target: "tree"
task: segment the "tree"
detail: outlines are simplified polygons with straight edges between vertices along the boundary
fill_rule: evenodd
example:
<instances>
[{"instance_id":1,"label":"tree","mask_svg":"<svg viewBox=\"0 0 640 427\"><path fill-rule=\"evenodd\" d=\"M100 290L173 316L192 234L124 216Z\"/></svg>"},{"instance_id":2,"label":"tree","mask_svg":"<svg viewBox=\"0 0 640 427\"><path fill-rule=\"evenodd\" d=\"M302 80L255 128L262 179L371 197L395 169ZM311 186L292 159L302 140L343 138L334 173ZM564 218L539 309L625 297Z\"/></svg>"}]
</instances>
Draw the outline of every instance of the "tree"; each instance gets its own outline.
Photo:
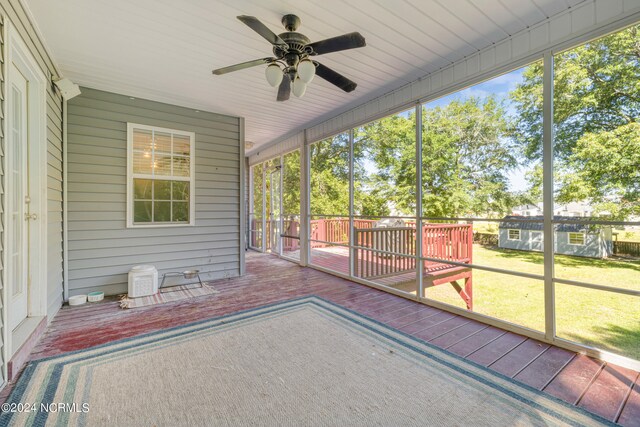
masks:
<instances>
[{"instance_id":1,"label":"tree","mask_svg":"<svg viewBox=\"0 0 640 427\"><path fill-rule=\"evenodd\" d=\"M310 200L311 215L348 215L349 211L349 139L348 134L340 134L334 137L316 143L309 146L311 167L310 172L311 177Z\"/></svg>"},{"instance_id":2,"label":"tree","mask_svg":"<svg viewBox=\"0 0 640 427\"><path fill-rule=\"evenodd\" d=\"M423 110L423 186L424 198L423 205L427 216L484 216L488 215L501 216L509 212L517 202L517 197L509 192L507 173L517 165L512 144L508 136L508 117L503 105L491 96L483 100L473 97L462 101L454 101L443 107Z\"/></svg>"},{"instance_id":3,"label":"tree","mask_svg":"<svg viewBox=\"0 0 640 427\"><path fill-rule=\"evenodd\" d=\"M640 213L640 201L638 189L638 153L640 145L636 126L640 113L640 24L554 56L554 149L558 187L556 197L557 202L591 200L597 210L606 211L619 218ZM538 62L527 68L523 75L524 80L510 95L518 114L518 120L513 130L514 139L521 143L521 153L529 162L540 162L542 155L542 64ZM597 149L624 152L626 157L610 153L602 153ZM630 173L614 173L617 167Z\"/></svg>"},{"instance_id":4,"label":"tree","mask_svg":"<svg viewBox=\"0 0 640 427\"><path fill-rule=\"evenodd\" d=\"M283 156L282 179L283 184L282 199L283 209L282 213L287 216L292 215L296 216L300 214L300 151L296 150Z\"/></svg>"},{"instance_id":5,"label":"tree","mask_svg":"<svg viewBox=\"0 0 640 427\"><path fill-rule=\"evenodd\" d=\"M574 150L567 160L565 170L560 175L561 186L556 199L562 202L590 199L596 202L595 213L605 212L615 218L625 218L628 214L640 213L640 123L631 123L620 126L612 131L604 131L596 133L587 133L578 140Z\"/></svg>"},{"instance_id":6,"label":"tree","mask_svg":"<svg viewBox=\"0 0 640 427\"><path fill-rule=\"evenodd\" d=\"M415 168L415 115L406 113L390 116L370 123L355 130L354 140L354 209L359 215L376 216L387 216L391 214L391 207L398 213L409 216L415 216L415 183L416 177Z\"/></svg>"},{"instance_id":7,"label":"tree","mask_svg":"<svg viewBox=\"0 0 640 427\"><path fill-rule=\"evenodd\" d=\"M251 214L257 219L261 220L263 213L262 214L263 208L263 164L258 164L252 167L252 176L253 184L252 182L253 196L252 206L253 208Z\"/></svg>"},{"instance_id":8,"label":"tree","mask_svg":"<svg viewBox=\"0 0 640 427\"><path fill-rule=\"evenodd\" d=\"M444 107L424 108L423 113L423 211L426 216L434 217L483 216L489 215L500 216L510 212L512 207L522 202L522 196L510 193L507 173L516 166L513 144L509 138L509 121L504 106L491 96L485 99L473 98L451 102ZM356 192L363 203L373 196L385 202L379 207L380 215L384 215L384 209L391 205L402 214L414 216L416 195L415 140L415 119L412 113L391 116L366 125L356 131L356 147L360 148L360 157L356 157L356 169L366 171L368 165L374 165L374 173L365 176L359 184L364 191Z\"/></svg>"}]
</instances>

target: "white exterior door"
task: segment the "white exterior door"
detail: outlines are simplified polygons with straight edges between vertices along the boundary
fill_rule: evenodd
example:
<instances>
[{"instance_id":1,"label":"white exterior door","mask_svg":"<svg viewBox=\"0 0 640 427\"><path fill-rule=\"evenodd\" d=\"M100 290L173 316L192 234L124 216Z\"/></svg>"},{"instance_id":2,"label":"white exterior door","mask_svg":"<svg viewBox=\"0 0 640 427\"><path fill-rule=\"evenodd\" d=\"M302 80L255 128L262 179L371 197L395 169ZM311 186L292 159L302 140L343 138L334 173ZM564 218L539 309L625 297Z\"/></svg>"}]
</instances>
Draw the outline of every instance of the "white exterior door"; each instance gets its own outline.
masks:
<instances>
[{"instance_id":1,"label":"white exterior door","mask_svg":"<svg viewBox=\"0 0 640 427\"><path fill-rule=\"evenodd\" d=\"M531 250L536 251L543 251L543 233L540 231L532 231L531 234Z\"/></svg>"},{"instance_id":2,"label":"white exterior door","mask_svg":"<svg viewBox=\"0 0 640 427\"><path fill-rule=\"evenodd\" d=\"M8 312L9 330L14 330L28 315L29 293L29 224L32 217L29 211L29 194L28 135L27 131L28 125L27 103L28 95L28 81L15 65L11 63L9 72L7 120L8 188L8 289L9 304L7 308Z\"/></svg>"}]
</instances>

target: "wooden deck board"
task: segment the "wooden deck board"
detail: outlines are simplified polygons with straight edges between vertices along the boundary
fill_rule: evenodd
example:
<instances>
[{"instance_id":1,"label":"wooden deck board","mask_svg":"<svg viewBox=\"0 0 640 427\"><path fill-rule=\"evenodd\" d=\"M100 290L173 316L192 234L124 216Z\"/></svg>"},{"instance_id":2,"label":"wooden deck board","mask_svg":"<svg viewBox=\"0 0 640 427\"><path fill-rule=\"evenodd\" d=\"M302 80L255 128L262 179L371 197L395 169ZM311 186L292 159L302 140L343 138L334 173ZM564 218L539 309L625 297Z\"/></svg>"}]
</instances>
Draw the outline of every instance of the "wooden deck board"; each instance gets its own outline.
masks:
<instances>
[{"instance_id":1,"label":"wooden deck board","mask_svg":"<svg viewBox=\"0 0 640 427\"><path fill-rule=\"evenodd\" d=\"M532 339L527 339L511 351L490 365L491 368L509 377L513 377L530 364L545 351L549 348L549 345Z\"/></svg>"},{"instance_id":2,"label":"wooden deck board","mask_svg":"<svg viewBox=\"0 0 640 427\"><path fill-rule=\"evenodd\" d=\"M601 370L604 364L602 361L581 355L577 355L544 389L544 391L572 404L576 404Z\"/></svg>"},{"instance_id":3,"label":"wooden deck board","mask_svg":"<svg viewBox=\"0 0 640 427\"><path fill-rule=\"evenodd\" d=\"M453 353L482 364L555 396L611 419L619 417L618 421L625 426L638 425L640 410L640 385L637 373L610 365L603 370L603 363L553 346L546 348L544 344L497 328L371 288L309 268L302 268L292 263L271 256L249 252L247 258L247 274L243 277L213 282L220 294L167 304L128 310L121 310L116 299L110 298L101 303L77 307L63 307L53 320L43 338L30 355L30 360L63 353L192 322L308 295L316 295L431 342ZM11 384L0 392L0 400L4 401L11 388Z\"/></svg>"},{"instance_id":4,"label":"wooden deck board","mask_svg":"<svg viewBox=\"0 0 640 427\"><path fill-rule=\"evenodd\" d=\"M579 406L591 412L597 413L610 421L614 421L620 413L620 411L629 394L630 390L638 376L637 372L624 368L607 365L601 372L585 393L579 403Z\"/></svg>"},{"instance_id":5,"label":"wooden deck board","mask_svg":"<svg viewBox=\"0 0 640 427\"><path fill-rule=\"evenodd\" d=\"M514 333L508 332L494 340L470 354L467 358L483 366L489 366L514 349L520 344L526 340L526 337Z\"/></svg>"},{"instance_id":6,"label":"wooden deck board","mask_svg":"<svg viewBox=\"0 0 640 427\"><path fill-rule=\"evenodd\" d=\"M621 414L619 416L617 422L628 427L634 426L635 427L640 426L640 375L636 380L635 384L630 393L624 406L621 410Z\"/></svg>"},{"instance_id":7,"label":"wooden deck board","mask_svg":"<svg viewBox=\"0 0 640 427\"><path fill-rule=\"evenodd\" d=\"M414 335L418 334L418 333L434 326L438 324L459 316L451 313L442 311L442 312L436 314L419 320L410 324L397 328L406 333Z\"/></svg>"},{"instance_id":8,"label":"wooden deck board","mask_svg":"<svg viewBox=\"0 0 640 427\"><path fill-rule=\"evenodd\" d=\"M430 341L467 324L470 320L464 317L458 316L437 324L433 326L423 330L416 333L415 336L426 341Z\"/></svg>"},{"instance_id":9,"label":"wooden deck board","mask_svg":"<svg viewBox=\"0 0 640 427\"><path fill-rule=\"evenodd\" d=\"M516 379L536 389L541 390L575 357L575 353L556 347L552 346L542 354L515 376Z\"/></svg>"},{"instance_id":10,"label":"wooden deck board","mask_svg":"<svg viewBox=\"0 0 640 427\"><path fill-rule=\"evenodd\" d=\"M433 307L416 305L419 309L412 313L393 320L388 322L389 326L397 328L416 322L424 318L432 316L442 312L442 310Z\"/></svg>"},{"instance_id":11,"label":"wooden deck board","mask_svg":"<svg viewBox=\"0 0 640 427\"><path fill-rule=\"evenodd\" d=\"M472 320L461 327L448 332L430 341L434 344L446 349L458 343L472 335L475 334L488 327L487 325Z\"/></svg>"},{"instance_id":12,"label":"wooden deck board","mask_svg":"<svg viewBox=\"0 0 640 427\"><path fill-rule=\"evenodd\" d=\"M412 303L402 307L391 310L381 314L377 318L378 320L388 324L388 325L393 326L393 324L400 319L406 318L407 316L414 315L419 312L423 308L415 306L417 305Z\"/></svg>"}]
</instances>

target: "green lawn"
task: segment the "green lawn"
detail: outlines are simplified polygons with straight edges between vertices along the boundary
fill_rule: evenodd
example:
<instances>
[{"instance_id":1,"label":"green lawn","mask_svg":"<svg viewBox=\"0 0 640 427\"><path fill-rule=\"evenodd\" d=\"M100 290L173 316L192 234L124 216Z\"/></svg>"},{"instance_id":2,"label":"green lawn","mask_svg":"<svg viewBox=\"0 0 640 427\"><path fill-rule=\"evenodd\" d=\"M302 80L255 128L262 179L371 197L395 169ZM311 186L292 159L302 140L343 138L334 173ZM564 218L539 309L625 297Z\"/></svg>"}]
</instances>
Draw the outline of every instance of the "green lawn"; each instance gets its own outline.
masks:
<instances>
[{"instance_id":1,"label":"green lawn","mask_svg":"<svg viewBox=\"0 0 640 427\"><path fill-rule=\"evenodd\" d=\"M558 336L604 349L640 360L640 297L617 294L572 286L556 284L556 320ZM478 270L473 272L474 311L540 331L544 331L544 290L542 281ZM631 261L608 259L603 260L559 255L555 259L555 271L556 277L629 289L640 290L640 260ZM497 249L474 245L474 264L543 275L543 257L541 253ZM428 297L460 307L465 307L461 299L450 285L443 285L427 290Z\"/></svg>"}]
</instances>

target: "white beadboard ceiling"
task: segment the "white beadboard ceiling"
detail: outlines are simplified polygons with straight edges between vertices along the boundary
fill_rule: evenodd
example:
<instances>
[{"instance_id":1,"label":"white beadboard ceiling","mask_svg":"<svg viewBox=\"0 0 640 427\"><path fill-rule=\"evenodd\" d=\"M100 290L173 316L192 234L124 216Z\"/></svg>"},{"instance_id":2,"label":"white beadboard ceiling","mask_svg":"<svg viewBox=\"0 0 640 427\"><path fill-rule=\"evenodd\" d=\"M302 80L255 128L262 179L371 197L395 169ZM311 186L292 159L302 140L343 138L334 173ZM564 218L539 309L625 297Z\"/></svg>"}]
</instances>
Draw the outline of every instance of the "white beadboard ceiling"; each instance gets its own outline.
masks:
<instances>
[{"instance_id":1,"label":"white beadboard ceiling","mask_svg":"<svg viewBox=\"0 0 640 427\"><path fill-rule=\"evenodd\" d=\"M246 139L255 142L253 150L314 123L326 119L457 61L582 2L578 0L302 0L291 1L265 0L236 0L232 1L198 0L179 1L169 0L23 0L62 74L80 85L209 111L245 117ZM367 47L316 57L319 61L359 83L357 89L348 95L320 78L313 79L303 99L293 97L287 102L276 102L276 90L266 83L263 65L221 76L212 76L211 69L272 55L270 44L237 19L238 15L255 15L277 34L284 31L279 19L289 12L301 17L302 24L298 31L315 41L358 30L366 39Z\"/></svg>"}]
</instances>

